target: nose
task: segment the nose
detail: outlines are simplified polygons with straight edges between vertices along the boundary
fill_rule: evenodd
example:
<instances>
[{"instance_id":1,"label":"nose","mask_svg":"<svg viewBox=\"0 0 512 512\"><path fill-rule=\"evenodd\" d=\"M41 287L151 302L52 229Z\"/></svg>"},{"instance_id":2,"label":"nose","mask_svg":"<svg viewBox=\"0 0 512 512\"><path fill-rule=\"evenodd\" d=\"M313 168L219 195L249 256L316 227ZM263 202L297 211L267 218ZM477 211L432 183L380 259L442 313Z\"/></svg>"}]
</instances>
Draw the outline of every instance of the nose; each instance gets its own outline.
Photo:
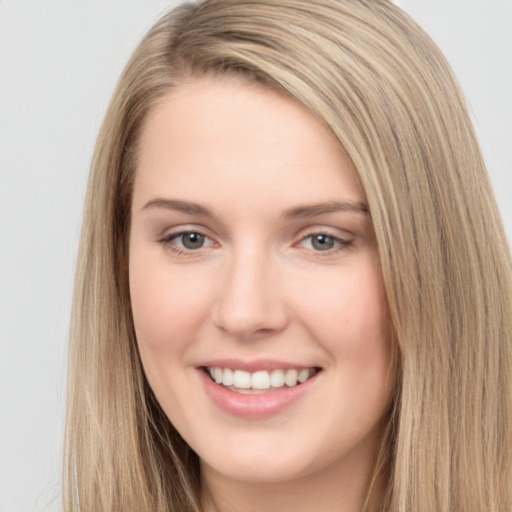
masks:
<instances>
[{"instance_id":1,"label":"nose","mask_svg":"<svg viewBox=\"0 0 512 512\"><path fill-rule=\"evenodd\" d=\"M246 340L277 333L283 330L289 321L284 296L283 286L277 266L261 252L256 250L247 250L240 254L234 256L226 267L222 275L219 293L213 312L213 321L216 327L233 337L242 340Z\"/></svg>"}]
</instances>

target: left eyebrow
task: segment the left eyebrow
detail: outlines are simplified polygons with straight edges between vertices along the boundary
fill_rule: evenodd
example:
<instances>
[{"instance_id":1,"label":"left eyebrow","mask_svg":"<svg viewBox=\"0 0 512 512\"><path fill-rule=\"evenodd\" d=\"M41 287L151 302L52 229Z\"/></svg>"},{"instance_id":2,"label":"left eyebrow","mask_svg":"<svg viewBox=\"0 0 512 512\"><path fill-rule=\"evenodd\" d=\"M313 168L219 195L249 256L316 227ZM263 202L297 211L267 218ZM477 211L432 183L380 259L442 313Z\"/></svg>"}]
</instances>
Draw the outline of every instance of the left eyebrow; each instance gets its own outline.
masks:
<instances>
[{"instance_id":1,"label":"left eyebrow","mask_svg":"<svg viewBox=\"0 0 512 512\"><path fill-rule=\"evenodd\" d=\"M329 202L312 204L308 205L300 205L292 208L284 212L282 216L284 219L313 217L324 214L328 214L338 212L354 212L361 213L368 216L368 207L365 203L359 202L354 203L352 202L347 202L331 201Z\"/></svg>"}]
</instances>

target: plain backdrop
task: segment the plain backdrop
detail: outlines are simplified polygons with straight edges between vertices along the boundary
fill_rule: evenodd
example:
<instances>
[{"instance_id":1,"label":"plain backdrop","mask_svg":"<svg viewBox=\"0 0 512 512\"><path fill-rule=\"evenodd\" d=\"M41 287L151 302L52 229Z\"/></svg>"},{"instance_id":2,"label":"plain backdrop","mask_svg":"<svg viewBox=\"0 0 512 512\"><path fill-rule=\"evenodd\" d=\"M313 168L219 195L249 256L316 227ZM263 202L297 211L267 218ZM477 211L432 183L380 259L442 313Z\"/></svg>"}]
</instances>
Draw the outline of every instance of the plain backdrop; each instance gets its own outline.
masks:
<instances>
[{"instance_id":1,"label":"plain backdrop","mask_svg":"<svg viewBox=\"0 0 512 512\"><path fill-rule=\"evenodd\" d=\"M66 352L74 268L87 175L96 135L117 78L128 57L143 34L162 13L179 2L154 0L0 0L0 512L38 512L59 510L61 449L65 391ZM461 82L473 115L510 240L512 231L512 0L397 0L430 34L446 54Z\"/></svg>"}]
</instances>

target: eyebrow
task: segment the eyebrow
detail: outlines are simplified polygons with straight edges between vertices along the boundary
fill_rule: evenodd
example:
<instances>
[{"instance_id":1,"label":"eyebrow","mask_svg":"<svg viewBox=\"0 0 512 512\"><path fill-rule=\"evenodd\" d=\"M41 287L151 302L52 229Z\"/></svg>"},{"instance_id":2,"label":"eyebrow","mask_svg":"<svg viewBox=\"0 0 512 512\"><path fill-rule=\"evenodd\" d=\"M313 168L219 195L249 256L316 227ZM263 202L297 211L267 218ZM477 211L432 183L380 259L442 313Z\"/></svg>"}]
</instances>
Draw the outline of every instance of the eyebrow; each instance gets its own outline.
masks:
<instances>
[{"instance_id":1,"label":"eyebrow","mask_svg":"<svg viewBox=\"0 0 512 512\"><path fill-rule=\"evenodd\" d=\"M286 219L299 218L305 218L339 212L355 212L368 215L368 206L364 203L360 202L336 201L325 202L305 205L299 205L287 210L283 213L282 218ZM159 208L177 211L191 215L198 215L208 217L214 216L211 210L201 204L189 201L163 198L156 198L149 201L143 206L142 210L153 208Z\"/></svg>"},{"instance_id":2,"label":"eyebrow","mask_svg":"<svg viewBox=\"0 0 512 512\"><path fill-rule=\"evenodd\" d=\"M160 198L156 198L149 201L143 206L142 210L150 208L159 208L177 211L191 215L199 215L209 217L213 217L212 211L204 206L194 202L172 199Z\"/></svg>"},{"instance_id":3,"label":"eyebrow","mask_svg":"<svg viewBox=\"0 0 512 512\"><path fill-rule=\"evenodd\" d=\"M307 205L299 205L288 210L283 214L283 218L287 219L294 218L306 218L326 214L341 212L355 212L367 215L368 213L368 206L364 203L361 202L333 201L332 201Z\"/></svg>"}]
</instances>

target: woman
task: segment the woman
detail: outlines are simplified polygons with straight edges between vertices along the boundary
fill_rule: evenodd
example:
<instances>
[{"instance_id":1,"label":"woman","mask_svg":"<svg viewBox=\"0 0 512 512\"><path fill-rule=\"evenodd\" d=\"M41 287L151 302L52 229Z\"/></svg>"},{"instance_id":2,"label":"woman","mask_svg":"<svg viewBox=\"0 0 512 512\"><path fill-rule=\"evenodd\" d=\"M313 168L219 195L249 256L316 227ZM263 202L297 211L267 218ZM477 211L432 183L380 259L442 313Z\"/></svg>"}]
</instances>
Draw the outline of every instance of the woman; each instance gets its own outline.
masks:
<instances>
[{"instance_id":1,"label":"woman","mask_svg":"<svg viewBox=\"0 0 512 512\"><path fill-rule=\"evenodd\" d=\"M183 6L161 19L142 41L123 74L99 136L86 203L77 277L71 348L67 443L66 510L203 510L235 510L502 511L512 509L510 428L512 424L509 369L512 363L512 277L509 251L477 143L459 89L440 51L410 19L388 1L334 0L235 1L214 0Z\"/></svg>"}]
</instances>

